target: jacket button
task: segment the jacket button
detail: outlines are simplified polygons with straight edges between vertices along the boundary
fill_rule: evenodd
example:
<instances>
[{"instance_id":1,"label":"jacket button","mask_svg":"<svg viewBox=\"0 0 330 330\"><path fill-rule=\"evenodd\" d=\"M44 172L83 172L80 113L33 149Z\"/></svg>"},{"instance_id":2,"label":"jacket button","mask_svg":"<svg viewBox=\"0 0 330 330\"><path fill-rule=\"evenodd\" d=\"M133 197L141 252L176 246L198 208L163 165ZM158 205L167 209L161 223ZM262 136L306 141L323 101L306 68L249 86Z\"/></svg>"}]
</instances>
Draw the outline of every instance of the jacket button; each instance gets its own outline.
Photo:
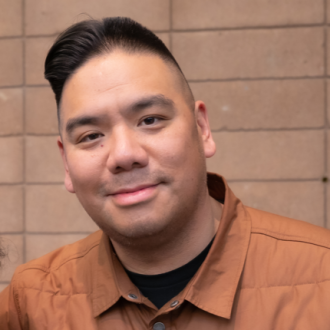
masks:
<instances>
[{"instance_id":1,"label":"jacket button","mask_svg":"<svg viewBox=\"0 0 330 330\"><path fill-rule=\"evenodd\" d=\"M153 326L153 330L165 330L165 325L161 322L156 322Z\"/></svg>"},{"instance_id":2,"label":"jacket button","mask_svg":"<svg viewBox=\"0 0 330 330\"><path fill-rule=\"evenodd\" d=\"M130 293L129 295L128 293L128 297L132 299L137 299L138 297L134 294Z\"/></svg>"},{"instance_id":3,"label":"jacket button","mask_svg":"<svg viewBox=\"0 0 330 330\"><path fill-rule=\"evenodd\" d=\"M177 300L173 301L170 305L170 307L174 307L178 305L179 301Z\"/></svg>"}]
</instances>

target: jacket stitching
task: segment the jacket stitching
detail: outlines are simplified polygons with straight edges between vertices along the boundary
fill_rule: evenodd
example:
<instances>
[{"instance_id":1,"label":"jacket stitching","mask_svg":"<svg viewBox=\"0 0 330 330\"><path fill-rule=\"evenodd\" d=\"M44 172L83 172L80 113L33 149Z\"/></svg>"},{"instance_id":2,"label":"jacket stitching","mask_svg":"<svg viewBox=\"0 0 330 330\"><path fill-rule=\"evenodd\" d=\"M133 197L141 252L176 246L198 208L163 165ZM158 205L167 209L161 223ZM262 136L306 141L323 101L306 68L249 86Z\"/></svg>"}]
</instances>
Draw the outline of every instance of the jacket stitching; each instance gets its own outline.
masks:
<instances>
[{"instance_id":1,"label":"jacket stitching","mask_svg":"<svg viewBox=\"0 0 330 330\"><path fill-rule=\"evenodd\" d=\"M250 289L266 289L271 288L288 287L294 287L306 285L316 285L324 283L330 281L330 279L326 279L318 282L311 282L301 283L289 285L275 285L271 286L257 287L243 287L239 288L239 290Z\"/></svg>"},{"instance_id":2,"label":"jacket stitching","mask_svg":"<svg viewBox=\"0 0 330 330\"><path fill-rule=\"evenodd\" d=\"M253 228L251 232L253 234L259 234L271 237L275 239L286 241L293 241L303 243L310 244L318 246L325 248L330 249L330 246L325 243L321 242L316 242L310 239L301 236L287 235L280 234L260 228Z\"/></svg>"},{"instance_id":3,"label":"jacket stitching","mask_svg":"<svg viewBox=\"0 0 330 330\"><path fill-rule=\"evenodd\" d=\"M36 288L31 287L19 286L16 288L21 289L25 289L32 290L40 292L46 293L57 296L69 296L84 295L89 295L92 293L88 292L76 293L68 294L64 294L52 291L44 290Z\"/></svg>"},{"instance_id":4,"label":"jacket stitching","mask_svg":"<svg viewBox=\"0 0 330 330\"><path fill-rule=\"evenodd\" d=\"M82 258L87 254L93 249L99 245L99 242L98 242L93 245L86 251L82 253L82 252L76 254L72 256L70 256L66 259L62 261L59 265L55 265L54 267L45 267L42 265L32 265L23 269L16 274L19 275L28 270L36 269L39 270L43 271L46 273L50 273L57 270L66 263L72 260Z\"/></svg>"}]
</instances>

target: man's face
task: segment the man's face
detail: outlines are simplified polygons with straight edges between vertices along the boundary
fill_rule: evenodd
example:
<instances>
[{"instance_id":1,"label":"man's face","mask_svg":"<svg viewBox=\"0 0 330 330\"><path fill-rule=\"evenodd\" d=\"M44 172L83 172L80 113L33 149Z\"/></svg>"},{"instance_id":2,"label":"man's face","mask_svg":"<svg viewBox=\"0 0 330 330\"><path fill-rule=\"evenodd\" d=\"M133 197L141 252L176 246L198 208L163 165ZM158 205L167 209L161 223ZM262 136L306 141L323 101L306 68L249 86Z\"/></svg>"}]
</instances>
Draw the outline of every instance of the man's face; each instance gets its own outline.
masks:
<instances>
[{"instance_id":1,"label":"man's face","mask_svg":"<svg viewBox=\"0 0 330 330\"><path fill-rule=\"evenodd\" d=\"M211 157L215 151L215 146L210 134L206 111L203 102L196 102L195 110L189 106L178 73L157 56L145 54L128 54L119 50L91 59L68 80L63 91L61 107L61 138L58 142L66 168L65 184L68 190L75 193L86 210L95 222L115 241L131 241L151 237L164 237L172 235L184 228L198 212L207 195L205 157Z\"/></svg>"}]
</instances>

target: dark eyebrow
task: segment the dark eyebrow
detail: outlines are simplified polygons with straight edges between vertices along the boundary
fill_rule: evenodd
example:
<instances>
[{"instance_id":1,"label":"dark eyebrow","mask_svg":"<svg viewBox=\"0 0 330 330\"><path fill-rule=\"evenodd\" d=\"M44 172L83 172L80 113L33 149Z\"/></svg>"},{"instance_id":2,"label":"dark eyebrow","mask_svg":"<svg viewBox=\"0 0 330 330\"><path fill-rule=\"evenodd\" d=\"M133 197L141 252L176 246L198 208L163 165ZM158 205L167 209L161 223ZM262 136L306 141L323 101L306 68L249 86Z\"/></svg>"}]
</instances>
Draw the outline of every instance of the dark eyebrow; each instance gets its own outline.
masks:
<instances>
[{"instance_id":1,"label":"dark eyebrow","mask_svg":"<svg viewBox=\"0 0 330 330\"><path fill-rule=\"evenodd\" d=\"M158 95L155 95L144 97L133 103L129 108L130 109L135 112L136 111L140 111L145 109L156 105L157 106L174 107L174 102L170 99L161 94L156 94Z\"/></svg>"},{"instance_id":2,"label":"dark eyebrow","mask_svg":"<svg viewBox=\"0 0 330 330\"><path fill-rule=\"evenodd\" d=\"M100 116L82 116L70 119L67 123L66 126L66 131L69 136L72 132L72 131L78 127L86 125L97 125L104 121L106 118L105 114Z\"/></svg>"}]
</instances>

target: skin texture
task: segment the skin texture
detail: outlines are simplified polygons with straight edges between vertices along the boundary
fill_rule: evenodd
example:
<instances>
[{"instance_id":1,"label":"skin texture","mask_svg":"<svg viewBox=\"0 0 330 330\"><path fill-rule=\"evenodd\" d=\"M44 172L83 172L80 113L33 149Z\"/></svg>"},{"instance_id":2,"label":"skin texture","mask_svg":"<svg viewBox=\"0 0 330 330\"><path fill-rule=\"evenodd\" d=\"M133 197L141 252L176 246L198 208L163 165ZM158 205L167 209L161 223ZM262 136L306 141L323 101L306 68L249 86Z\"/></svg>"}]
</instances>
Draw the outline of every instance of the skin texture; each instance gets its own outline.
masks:
<instances>
[{"instance_id":1,"label":"skin texture","mask_svg":"<svg viewBox=\"0 0 330 330\"><path fill-rule=\"evenodd\" d=\"M75 193L88 214L110 238L119 258L127 269L144 274L158 274L172 270L190 261L204 249L215 234L221 214L221 205L209 196L206 184L206 171L205 158L215 154L215 145L210 132L206 108L203 102L197 101L193 110L182 88L182 81L177 72L157 56L146 54L128 54L120 49L91 59L67 81L63 91L61 106L61 136L58 143L65 166L65 184L68 191Z\"/></svg>"}]
</instances>

